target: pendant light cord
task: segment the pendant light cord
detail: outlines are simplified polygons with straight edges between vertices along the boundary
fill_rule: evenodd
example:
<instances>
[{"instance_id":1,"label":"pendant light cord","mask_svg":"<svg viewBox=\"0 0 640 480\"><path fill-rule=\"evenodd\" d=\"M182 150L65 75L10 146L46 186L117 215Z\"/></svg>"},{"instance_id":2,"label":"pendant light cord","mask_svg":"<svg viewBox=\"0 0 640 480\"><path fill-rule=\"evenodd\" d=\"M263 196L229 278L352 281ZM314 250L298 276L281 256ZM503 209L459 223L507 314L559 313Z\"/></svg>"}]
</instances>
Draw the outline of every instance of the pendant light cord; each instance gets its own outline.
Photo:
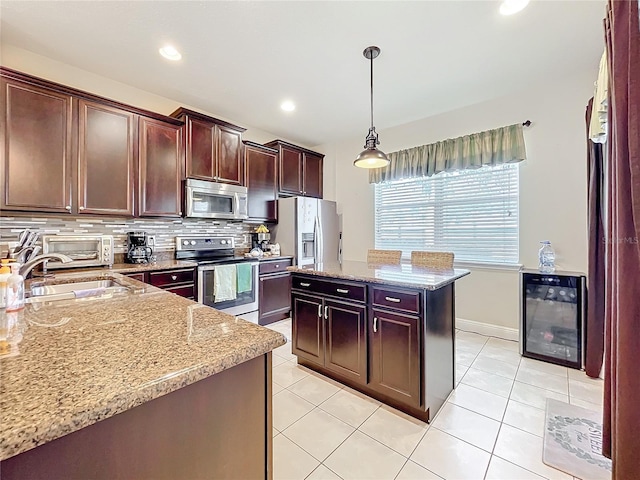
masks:
<instances>
[{"instance_id":1,"label":"pendant light cord","mask_svg":"<svg viewBox=\"0 0 640 480\"><path fill-rule=\"evenodd\" d=\"M371 65L370 70L370 84L371 90L370 90L371 122L371 127L372 129L374 125L373 114L373 51L370 55L370 61Z\"/></svg>"}]
</instances>

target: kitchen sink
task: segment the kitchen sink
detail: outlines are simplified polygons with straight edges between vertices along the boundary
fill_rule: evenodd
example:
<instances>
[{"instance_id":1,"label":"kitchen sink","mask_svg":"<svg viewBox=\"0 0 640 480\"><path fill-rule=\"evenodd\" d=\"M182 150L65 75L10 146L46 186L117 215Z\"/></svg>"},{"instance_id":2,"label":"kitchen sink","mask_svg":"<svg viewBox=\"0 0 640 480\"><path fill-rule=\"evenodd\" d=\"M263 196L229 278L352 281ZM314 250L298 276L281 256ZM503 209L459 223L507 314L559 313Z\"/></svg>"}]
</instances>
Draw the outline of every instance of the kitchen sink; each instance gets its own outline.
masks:
<instances>
[{"instance_id":1,"label":"kitchen sink","mask_svg":"<svg viewBox=\"0 0 640 480\"><path fill-rule=\"evenodd\" d=\"M27 302L32 303L36 302L94 297L126 292L128 288L111 279L95 280L35 286L26 291Z\"/></svg>"}]
</instances>

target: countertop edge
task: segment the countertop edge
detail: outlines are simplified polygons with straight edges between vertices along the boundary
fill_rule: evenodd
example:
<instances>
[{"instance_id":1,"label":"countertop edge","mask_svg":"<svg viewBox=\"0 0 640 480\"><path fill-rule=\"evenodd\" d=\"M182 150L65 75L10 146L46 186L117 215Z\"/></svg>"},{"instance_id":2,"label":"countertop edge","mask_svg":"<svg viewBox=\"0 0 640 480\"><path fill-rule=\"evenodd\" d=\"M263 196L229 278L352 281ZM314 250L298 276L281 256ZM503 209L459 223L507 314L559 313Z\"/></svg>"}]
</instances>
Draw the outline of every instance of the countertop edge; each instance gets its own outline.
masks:
<instances>
[{"instance_id":1,"label":"countertop edge","mask_svg":"<svg viewBox=\"0 0 640 480\"><path fill-rule=\"evenodd\" d=\"M334 272L325 272L317 270L303 268L296 266L287 267L287 271L300 274L314 276L329 278L380 284L408 288L416 288L428 290L436 290L456 281L461 278L470 274L470 270L462 270L458 269L458 273L452 273L450 277L443 280L437 283L429 284L421 284L409 282L404 282L400 280L393 280L364 276L341 274Z\"/></svg>"},{"instance_id":2,"label":"countertop edge","mask_svg":"<svg viewBox=\"0 0 640 480\"><path fill-rule=\"evenodd\" d=\"M259 343L252 348L246 349L244 354L238 353L221 358L209 365L202 365L186 369L165 379L161 382L153 383L142 389L136 390L135 395L123 394L108 398L91 410L80 412L70 418L61 419L56 425L34 423L30 427L12 431L10 437L0 439L0 461L7 459L106 419L187 386L270 352L274 349L287 343L286 338L274 330L274 339Z\"/></svg>"}]
</instances>

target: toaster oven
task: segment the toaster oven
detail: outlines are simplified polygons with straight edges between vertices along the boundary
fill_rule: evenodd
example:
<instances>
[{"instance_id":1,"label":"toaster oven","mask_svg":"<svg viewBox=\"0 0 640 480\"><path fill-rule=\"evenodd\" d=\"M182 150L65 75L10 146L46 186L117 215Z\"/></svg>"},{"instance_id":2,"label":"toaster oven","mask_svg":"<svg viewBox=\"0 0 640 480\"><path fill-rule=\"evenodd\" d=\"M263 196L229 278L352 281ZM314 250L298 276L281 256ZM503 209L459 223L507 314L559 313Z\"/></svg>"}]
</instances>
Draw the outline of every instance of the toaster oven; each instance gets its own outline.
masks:
<instances>
[{"instance_id":1,"label":"toaster oven","mask_svg":"<svg viewBox=\"0 0 640 480\"><path fill-rule=\"evenodd\" d=\"M113 236L109 235L46 235L42 237L43 247L43 253L58 253L66 255L72 259L71 263L50 262L47 266L48 269L52 269L82 267L112 266L114 262L113 241Z\"/></svg>"}]
</instances>

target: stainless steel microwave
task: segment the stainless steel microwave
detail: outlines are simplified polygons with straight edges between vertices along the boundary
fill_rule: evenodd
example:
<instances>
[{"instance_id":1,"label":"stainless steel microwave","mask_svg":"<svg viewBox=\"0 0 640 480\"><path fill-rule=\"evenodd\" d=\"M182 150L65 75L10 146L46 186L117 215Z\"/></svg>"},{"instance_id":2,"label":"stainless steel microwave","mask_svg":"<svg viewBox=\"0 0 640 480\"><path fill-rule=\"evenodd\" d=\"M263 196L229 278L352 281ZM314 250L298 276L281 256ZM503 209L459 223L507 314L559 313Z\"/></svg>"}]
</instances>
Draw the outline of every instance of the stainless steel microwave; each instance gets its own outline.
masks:
<instances>
[{"instance_id":1,"label":"stainless steel microwave","mask_svg":"<svg viewBox=\"0 0 640 480\"><path fill-rule=\"evenodd\" d=\"M186 205L185 212L185 217L236 220L240 220L248 218L248 211L247 207L248 197L247 188L245 187L199 180L187 179L185 190L185 201Z\"/></svg>"}]
</instances>

